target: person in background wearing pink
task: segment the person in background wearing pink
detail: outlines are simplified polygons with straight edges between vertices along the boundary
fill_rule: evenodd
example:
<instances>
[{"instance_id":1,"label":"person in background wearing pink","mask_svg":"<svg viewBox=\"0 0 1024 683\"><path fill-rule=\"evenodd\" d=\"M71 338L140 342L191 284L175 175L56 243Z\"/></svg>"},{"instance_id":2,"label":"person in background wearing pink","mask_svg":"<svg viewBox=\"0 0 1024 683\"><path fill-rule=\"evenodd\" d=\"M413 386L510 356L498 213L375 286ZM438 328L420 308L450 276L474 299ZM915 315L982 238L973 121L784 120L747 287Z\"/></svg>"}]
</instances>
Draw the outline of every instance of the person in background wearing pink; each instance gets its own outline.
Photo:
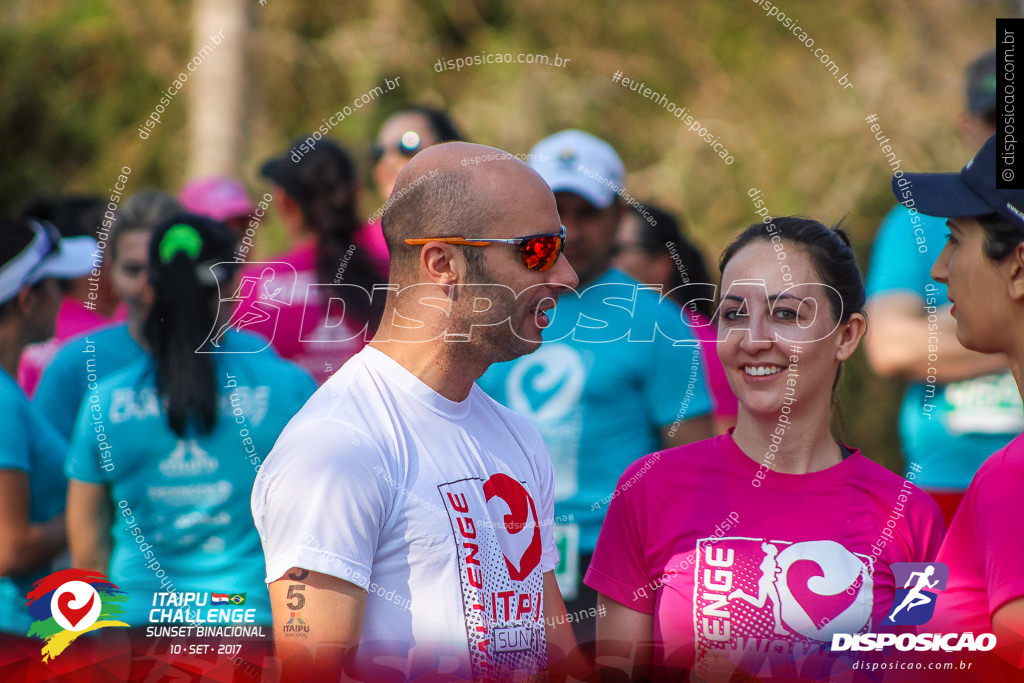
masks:
<instances>
[{"instance_id":1,"label":"person in background wearing pink","mask_svg":"<svg viewBox=\"0 0 1024 683\"><path fill-rule=\"evenodd\" d=\"M599 665L629 655L630 675L682 680L691 670L703 680L725 680L741 671L756 677L828 679L851 666L845 655L829 653L833 633L878 632L896 597L892 563L933 561L945 527L937 504L920 489L834 438L830 426L834 394L843 363L854 353L865 330L863 282L845 234L808 219L788 217L749 227L725 250L720 263L722 284L718 321L719 354L739 405L736 426L725 435L652 454L631 465L619 480L585 582L600 593L597 654Z\"/></svg>"},{"instance_id":2,"label":"person in background wearing pink","mask_svg":"<svg viewBox=\"0 0 1024 683\"><path fill-rule=\"evenodd\" d=\"M932 278L947 286L958 341L967 349L984 353L1005 353L1018 388L1024 393L1024 190L996 190L998 145L993 135L960 173L904 173L904 182L894 176L892 186L896 196L908 200L903 188L908 180L917 211L930 216L947 217L948 241L931 270ZM938 561L947 564L950 576L933 618L925 626L929 632L954 632L995 633L1000 649L1014 648L1014 665L1022 666L1020 647L1024 640L1024 540L1021 529L1024 518L1020 502L1024 487L1024 435L1019 436L986 459L974 476L939 551Z\"/></svg>"},{"instance_id":3,"label":"person in background wearing pink","mask_svg":"<svg viewBox=\"0 0 1024 683\"><path fill-rule=\"evenodd\" d=\"M244 232L249 223L250 215L255 208L244 185L235 179L227 177L209 177L190 180L180 191L179 200L186 211L215 219L225 224L239 235Z\"/></svg>"},{"instance_id":4,"label":"person in background wearing pink","mask_svg":"<svg viewBox=\"0 0 1024 683\"><path fill-rule=\"evenodd\" d=\"M64 341L104 325L119 322L125 318L126 313L111 285L109 259L104 258L109 230L113 221L103 215L107 207L100 198L88 196L65 196L34 201L22 214L27 218L48 222L55 226L64 238L84 236L99 240L97 249L92 256L92 269L85 276L61 281L62 300L54 328L54 336L44 341L28 345L21 356L17 373L18 382L29 397L33 396L42 373Z\"/></svg>"},{"instance_id":5,"label":"person in background wearing pink","mask_svg":"<svg viewBox=\"0 0 1024 683\"><path fill-rule=\"evenodd\" d=\"M712 279L699 250L687 237L675 216L666 210L651 204L634 206L625 214L616 237L614 266L640 282L660 286L662 295L683 306L690 326L700 341L707 375L707 385L714 404L713 418L716 434L723 434L736 423L737 404L717 352L717 333L711 322L713 315L714 288Z\"/></svg>"},{"instance_id":6,"label":"person in background wearing pink","mask_svg":"<svg viewBox=\"0 0 1024 683\"><path fill-rule=\"evenodd\" d=\"M420 105L410 105L402 108L390 115L381 126L376 142L370 147L369 154L374 182L382 200L389 200L398 175L411 158L426 148L444 142L465 140L448 114L443 110ZM364 240L371 248L373 254L383 253L385 268L387 263L387 250L381 227L380 215L385 211L383 206L370 219L364 228Z\"/></svg>"},{"instance_id":7,"label":"person in background wearing pink","mask_svg":"<svg viewBox=\"0 0 1024 683\"><path fill-rule=\"evenodd\" d=\"M257 262L242 272L242 281L235 296L240 302L229 325L265 336L282 357L298 363L321 384L349 358L360 350L375 331L384 299L383 291L373 295L374 284L385 283L387 276L360 237L363 225L357 214L358 185L355 165L349 154L333 140L323 137L310 147L307 139L297 140L289 150L267 161L259 172L274 184L273 204L295 247L268 260L272 268Z\"/></svg>"}]
</instances>

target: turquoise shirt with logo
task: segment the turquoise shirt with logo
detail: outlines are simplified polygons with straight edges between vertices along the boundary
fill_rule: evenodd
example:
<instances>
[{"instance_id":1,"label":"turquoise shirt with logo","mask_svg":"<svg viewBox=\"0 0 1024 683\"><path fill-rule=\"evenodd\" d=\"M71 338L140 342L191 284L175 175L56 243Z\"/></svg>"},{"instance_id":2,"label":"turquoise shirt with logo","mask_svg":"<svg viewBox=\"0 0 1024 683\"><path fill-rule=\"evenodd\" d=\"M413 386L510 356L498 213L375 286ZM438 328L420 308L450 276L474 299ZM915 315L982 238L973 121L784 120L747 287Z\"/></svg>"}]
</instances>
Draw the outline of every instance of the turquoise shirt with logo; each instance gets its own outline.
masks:
<instances>
[{"instance_id":1,"label":"turquoise shirt with logo","mask_svg":"<svg viewBox=\"0 0 1024 683\"><path fill-rule=\"evenodd\" d=\"M109 486L112 508L112 546L108 575L112 582L129 594L125 621L133 625L149 624L156 593L195 592L206 595L203 613L213 606L211 594L246 594L244 605L221 604L225 607L256 608L256 624L269 624L271 620L261 544L251 516L250 497L257 470L287 422L316 388L311 378L298 367L270 353L237 353L248 344L237 332L229 332L223 353L213 354L219 395L217 420L209 435L190 430L182 439L172 432L156 393L154 369L147 357L99 382L96 390L87 392L76 422L66 467L69 479Z\"/></svg>"},{"instance_id":2,"label":"turquoise shirt with logo","mask_svg":"<svg viewBox=\"0 0 1024 683\"><path fill-rule=\"evenodd\" d=\"M681 307L644 288L621 271L611 269L577 295L560 295L539 349L515 360L492 365L478 382L496 400L529 418L540 430L551 456L555 473L555 518L560 527L577 527L579 552L592 554L610 495L625 468L638 458L662 447L661 429L710 413L711 406L699 344L692 330L683 321Z\"/></svg>"},{"instance_id":3,"label":"turquoise shirt with logo","mask_svg":"<svg viewBox=\"0 0 1024 683\"><path fill-rule=\"evenodd\" d=\"M992 453L1001 448L1024 429L1024 407L1011 373L1007 371L944 384L910 383L903 398L899 418L899 428L905 460L920 465L915 482L924 489L965 490L980 465ZM930 271L946 242L946 219L921 215L911 216L908 209L900 205L890 211L883 222L873 248L866 286L869 297L885 294L908 293L921 298L922 306L949 307L946 286L933 280ZM942 363L942 349L958 343L955 337L939 337L936 363Z\"/></svg>"},{"instance_id":4,"label":"turquoise shirt with logo","mask_svg":"<svg viewBox=\"0 0 1024 683\"><path fill-rule=\"evenodd\" d=\"M0 368L0 432L2 439L0 446L0 470L12 470L23 472L28 476L29 523L41 523L49 520L64 510L66 498L66 483L62 468L68 444L38 412L13 378ZM50 567L44 567L24 575L0 578L0 630L24 636L31 622L25 607L26 595L34 582L50 572Z\"/></svg>"},{"instance_id":5,"label":"turquoise shirt with logo","mask_svg":"<svg viewBox=\"0 0 1024 683\"><path fill-rule=\"evenodd\" d=\"M147 356L144 350L131 335L125 323L102 327L68 340L57 352L41 376L33 401L39 410L66 439L70 439L81 402L90 384L106 377ZM235 341L247 352L257 352L268 344L266 340L252 333L240 332Z\"/></svg>"}]
</instances>

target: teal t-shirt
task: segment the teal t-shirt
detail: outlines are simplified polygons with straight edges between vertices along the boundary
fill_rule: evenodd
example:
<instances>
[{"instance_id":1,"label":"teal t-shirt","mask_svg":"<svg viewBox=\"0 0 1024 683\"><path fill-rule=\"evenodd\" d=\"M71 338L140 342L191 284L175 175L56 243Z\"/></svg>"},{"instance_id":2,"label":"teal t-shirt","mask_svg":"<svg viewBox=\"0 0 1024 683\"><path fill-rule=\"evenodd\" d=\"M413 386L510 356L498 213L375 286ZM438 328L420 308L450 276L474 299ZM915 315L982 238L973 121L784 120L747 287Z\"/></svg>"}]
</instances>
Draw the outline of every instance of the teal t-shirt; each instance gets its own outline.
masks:
<instances>
[{"instance_id":1,"label":"teal t-shirt","mask_svg":"<svg viewBox=\"0 0 1024 683\"><path fill-rule=\"evenodd\" d=\"M29 521L33 523L45 522L64 510L66 499L66 482L62 467L68 444L38 412L14 380L0 368L0 432L3 436L0 446L0 469L17 470L28 474L29 496ZM49 573L51 568L45 567L25 575L0 578L0 630L24 636L31 621L25 608L26 595L35 581Z\"/></svg>"},{"instance_id":2,"label":"teal t-shirt","mask_svg":"<svg viewBox=\"0 0 1024 683\"><path fill-rule=\"evenodd\" d=\"M86 396L90 383L96 382L145 357L146 353L130 334L126 324L122 323L99 328L69 340L62 345L41 376L33 401L39 410L66 439L70 439L82 399ZM266 340L252 333L240 332L235 340L243 352L248 353L259 351L266 346Z\"/></svg>"},{"instance_id":3,"label":"teal t-shirt","mask_svg":"<svg viewBox=\"0 0 1024 683\"><path fill-rule=\"evenodd\" d=\"M699 344L693 331L682 321L682 308L647 289L638 289L636 280L613 268L576 295L562 295L550 315L552 319L539 349L515 360L492 365L478 383L493 398L530 419L538 427L549 450L555 473L555 517L560 526L577 527L580 553L593 553L610 494L624 470L636 459L661 448L661 429L685 420L710 414L711 408Z\"/></svg>"},{"instance_id":4,"label":"teal t-shirt","mask_svg":"<svg viewBox=\"0 0 1024 683\"><path fill-rule=\"evenodd\" d=\"M923 488L965 490L977 469L990 454L1004 446L1024 429L1024 409L1012 373L1008 372L931 386L920 381L909 384L900 409L899 428L905 460L920 465L914 482ZM949 306L946 286L933 280L930 271L946 242L946 219L921 215L911 216L908 209L898 204L884 219L873 248L866 286L869 297L885 293L907 292L920 297L922 305ZM958 343L956 338L939 338L937 362L941 362L943 346Z\"/></svg>"},{"instance_id":5,"label":"teal t-shirt","mask_svg":"<svg viewBox=\"0 0 1024 683\"><path fill-rule=\"evenodd\" d=\"M270 451L282 429L316 388L314 382L303 370L271 353L243 353L214 354L219 392L218 415L213 431L205 435L192 432L181 439L171 431L156 394L154 369L148 356L101 381L81 404L65 468L70 479L109 485L113 514L108 578L129 595L125 621L133 625L148 624L155 592L246 593L244 608L256 608L256 623L270 624L269 594L264 582L264 557L250 511L250 497L258 466ZM248 342L235 331L228 335L226 351L237 351Z\"/></svg>"}]
</instances>

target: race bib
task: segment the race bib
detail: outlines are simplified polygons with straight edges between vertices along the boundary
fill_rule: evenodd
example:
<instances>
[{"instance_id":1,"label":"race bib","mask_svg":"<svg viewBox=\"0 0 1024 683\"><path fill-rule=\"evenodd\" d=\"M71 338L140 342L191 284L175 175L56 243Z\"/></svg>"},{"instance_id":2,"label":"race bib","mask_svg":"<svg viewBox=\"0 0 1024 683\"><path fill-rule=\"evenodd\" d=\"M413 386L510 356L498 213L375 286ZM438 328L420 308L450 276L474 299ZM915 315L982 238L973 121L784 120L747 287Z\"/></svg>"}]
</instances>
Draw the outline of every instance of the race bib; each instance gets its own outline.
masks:
<instances>
[{"instance_id":1,"label":"race bib","mask_svg":"<svg viewBox=\"0 0 1024 683\"><path fill-rule=\"evenodd\" d=\"M559 554L559 562L555 570L555 576L564 601L577 599L579 592L579 528L576 523L558 524L553 528L555 541Z\"/></svg>"},{"instance_id":2,"label":"race bib","mask_svg":"<svg viewBox=\"0 0 1024 683\"><path fill-rule=\"evenodd\" d=\"M948 384L943 392L947 410L942 416L943 424L952 435L969 434L1015 434L1024 431L1024 407L1012 374L1007 372L999 375L988 375Z\"/></svg>"}]
</instances>

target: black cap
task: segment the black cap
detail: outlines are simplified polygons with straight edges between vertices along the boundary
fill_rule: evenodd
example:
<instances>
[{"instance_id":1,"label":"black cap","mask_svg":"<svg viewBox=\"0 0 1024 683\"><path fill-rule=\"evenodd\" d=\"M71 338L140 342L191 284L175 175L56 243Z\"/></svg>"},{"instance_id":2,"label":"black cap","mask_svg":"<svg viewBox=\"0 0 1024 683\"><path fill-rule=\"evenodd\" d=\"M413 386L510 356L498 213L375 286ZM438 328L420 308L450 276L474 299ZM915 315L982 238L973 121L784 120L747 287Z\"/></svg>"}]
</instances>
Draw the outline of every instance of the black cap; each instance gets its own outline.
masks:
<instances>
[{"instance_id":1,"label":"black cap","mask_svg":"<svg viewBox=\"0 0 1024 683\"><path fill-rule=\"evenodd\" d=\"M260 175L282 188L289 195L300 202L316 196L322 189L322 185L341 181L350 182L355 180L355 166L348 152L333 140L327 137L316 138L310 137L296 139L288 150L275 157L269 159L260 167ZM333 169L336 173L325 176L324 167Z\"/></svg>"},{"instance_id":2,"label":"black cap","mask_svg":"<svg viewBox=\"0 0 1024 683\"><path fill-rule=\"evenodd\" d=\"M909 208L913 208L926 215L941 217L973 217L997 213L1024 234L1024 190L996 190L996 136L992 135L973 158L959 173L910 173L897 175L892 178L892 192Z\"/></svg>"}]
</instances>

